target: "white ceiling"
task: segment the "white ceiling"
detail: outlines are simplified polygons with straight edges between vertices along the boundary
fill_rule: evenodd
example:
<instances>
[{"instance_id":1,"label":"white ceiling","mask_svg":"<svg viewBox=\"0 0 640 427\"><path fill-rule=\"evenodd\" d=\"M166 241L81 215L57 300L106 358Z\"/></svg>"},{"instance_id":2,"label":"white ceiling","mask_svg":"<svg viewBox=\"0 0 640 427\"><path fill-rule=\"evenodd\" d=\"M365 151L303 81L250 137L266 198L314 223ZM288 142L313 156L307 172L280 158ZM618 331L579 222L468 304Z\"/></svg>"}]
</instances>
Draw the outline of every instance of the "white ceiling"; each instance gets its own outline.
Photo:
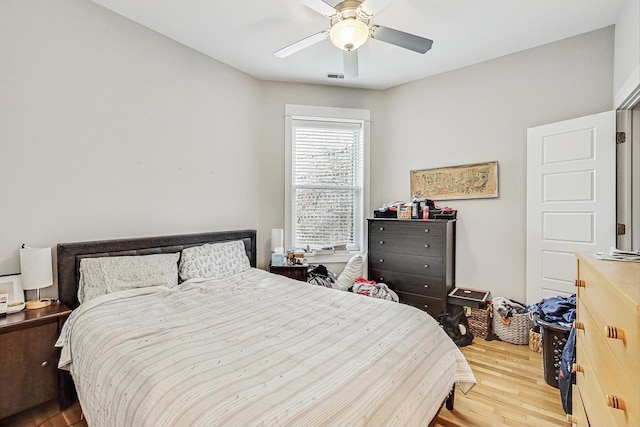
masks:
<instances>
[{"instance_id":1,"label":"white ceiling","mask_svg":"<svg viewBox=\"0 0 640 427\"><path fill-rule=\"evenodd\" d=\"M433 48L423 55L370 38L359 50L359 77L351 80L328 79L326 74L343 72L342 53L328 39L283 59L275 58L273 52L296 41L330 27L328 19L305 6L298 0L123 0L91 0L113 11L230 66L263 80L327 84L362 88L383 89L555 41L615 24L624 0L395 0L371 20L370 24L378 24L411 33L434 40ZM334 6L340 0L326 0Z\"/></svg>"}]
</instances>

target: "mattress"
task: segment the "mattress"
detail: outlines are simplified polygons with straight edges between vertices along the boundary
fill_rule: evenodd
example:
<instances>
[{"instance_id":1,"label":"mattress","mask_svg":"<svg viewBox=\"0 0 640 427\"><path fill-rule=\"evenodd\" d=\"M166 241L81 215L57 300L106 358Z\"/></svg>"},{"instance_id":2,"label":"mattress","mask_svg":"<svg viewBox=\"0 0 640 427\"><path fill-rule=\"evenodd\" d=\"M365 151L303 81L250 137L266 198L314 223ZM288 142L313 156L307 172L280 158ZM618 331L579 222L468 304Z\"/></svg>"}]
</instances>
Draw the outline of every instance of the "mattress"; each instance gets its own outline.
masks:
<instances>
[{"instance_id":1,"label":"mattress","mask_svg":"<svg viewBox=\"0 0 640 427\"><path fill-rule=\"evenodd\" d=\"M477 382L465 358L432 317L422 311L406 305L303 283L252 268L226 279L205 281L191 280L173 289L160 286L125 290L98 297L79 306L65 324L57 345L62 347L60 367L71 371L83 412L90 426L119 426L312 425L427 425L436 414L454 383L465 393Z\"/></svg>"}]
</instances>

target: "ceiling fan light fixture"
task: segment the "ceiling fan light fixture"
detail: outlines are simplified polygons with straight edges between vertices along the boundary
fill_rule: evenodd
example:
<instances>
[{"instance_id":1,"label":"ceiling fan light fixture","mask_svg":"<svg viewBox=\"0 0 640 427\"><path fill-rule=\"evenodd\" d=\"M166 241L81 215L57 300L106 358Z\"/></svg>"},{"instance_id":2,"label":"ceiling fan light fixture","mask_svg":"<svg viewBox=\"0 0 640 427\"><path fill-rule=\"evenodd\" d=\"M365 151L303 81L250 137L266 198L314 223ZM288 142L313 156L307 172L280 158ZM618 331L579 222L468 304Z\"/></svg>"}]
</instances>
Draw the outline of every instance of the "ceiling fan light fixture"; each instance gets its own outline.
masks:
<instances>
[{"instance_id":1,"label":"ceiling fan light fixture","mask_svg":"<svg viewBox=\"0 0 640 427\"><path fill-rule=\"evenodd\" d=\"M357 49L365 43L369 35L369 27L363 22L356 18L342 19L333 25L330 31L330 39L335 46L346 51L351 51Z\"/></svg>"}]
</instances>

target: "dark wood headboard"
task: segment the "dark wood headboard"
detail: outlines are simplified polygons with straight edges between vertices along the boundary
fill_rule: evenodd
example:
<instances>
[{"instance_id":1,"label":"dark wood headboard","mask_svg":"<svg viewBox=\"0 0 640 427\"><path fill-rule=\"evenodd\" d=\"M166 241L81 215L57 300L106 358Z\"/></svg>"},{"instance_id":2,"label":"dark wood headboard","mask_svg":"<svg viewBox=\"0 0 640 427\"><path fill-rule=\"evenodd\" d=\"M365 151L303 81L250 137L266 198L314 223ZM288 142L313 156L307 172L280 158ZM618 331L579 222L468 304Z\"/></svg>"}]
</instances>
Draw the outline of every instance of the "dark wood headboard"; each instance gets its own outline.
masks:
<instances>
[{"instance_id":1,"label":"dark wood headboard","mask_svg":"<svg viewBox=\"0 0 640 427\"><path fill-rule=\"evenodd\" d=\"M235 231L214 232L191 234L111 240L65 243L57 244L58 290L59 298L64 304L73 309L79 305L78 297L79 267L82 258L93 257L123 256L142 255L179 252L183 249L208 243L242 240L252 267L256 267L256 230L239 230Z\"/></svg>"}]
</instances>

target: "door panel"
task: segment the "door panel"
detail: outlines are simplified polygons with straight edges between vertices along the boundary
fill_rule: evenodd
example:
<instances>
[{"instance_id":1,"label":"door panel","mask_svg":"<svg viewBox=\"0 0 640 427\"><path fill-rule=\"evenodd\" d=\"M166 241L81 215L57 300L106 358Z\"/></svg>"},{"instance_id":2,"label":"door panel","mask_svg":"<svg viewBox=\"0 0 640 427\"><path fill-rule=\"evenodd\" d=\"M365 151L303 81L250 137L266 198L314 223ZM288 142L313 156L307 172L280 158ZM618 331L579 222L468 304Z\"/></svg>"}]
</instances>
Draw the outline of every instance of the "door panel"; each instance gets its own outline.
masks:
<instances>
[{"instance_id":1,"label":"door panel","mask_svg":"<svg viewBox=\"0 0 640 427\"><path fill-rule=\"evenodd\" d=\"M574 294L575 262L574 251L608 251L611 246L615 246L615 195L616 191L615 176L615 111L594 115L528 129L527 144L527 304L532 304L550 296Z\"/></svg>"}]
</instances>

